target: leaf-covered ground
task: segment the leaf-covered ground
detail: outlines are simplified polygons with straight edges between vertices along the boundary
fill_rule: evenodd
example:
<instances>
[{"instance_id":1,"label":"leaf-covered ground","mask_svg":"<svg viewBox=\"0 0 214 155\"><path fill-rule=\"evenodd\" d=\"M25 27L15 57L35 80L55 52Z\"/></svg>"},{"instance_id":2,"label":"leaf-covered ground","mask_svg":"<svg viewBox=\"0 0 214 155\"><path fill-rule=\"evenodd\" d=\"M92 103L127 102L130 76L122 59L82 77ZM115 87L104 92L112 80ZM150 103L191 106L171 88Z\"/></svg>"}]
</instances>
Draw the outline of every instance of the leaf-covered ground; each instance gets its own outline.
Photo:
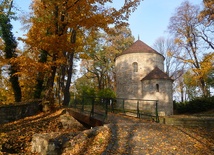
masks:
<instances>
[{"instance_id":1,"label":"leaf-covered ground","mask_svg":"<svg viewBox=\"0 0 214 155\"><path fill-rule=\"evenodd\" d=\"M112 124L110 124L112 131L112 138L110 142L109 141L110 147L106 150L112 154L171 154L214 154L214 127L207 128L199 127L186 127L170 126L153 122L146 122L143 120L138 120L140 119L125 116L121 117L120 115L111 115L111 122L115 122Z\"/></svg>"},{"instance_id":2,"label":"leaf-covered ground","mask_svg":"<svg viewBox=\"0 0 214 155\"><path fill-rule=\"evenodd\" d=\"M83 127L78 127L71 129L65 129L63 128L61 123L60 122L60 117L63 113L63 109L62 109L55 112L49 113L41 113L37 115L18 120L13 122L1 125L0 126L0 150L3 152L11 153L15 154L19 154L24 153L22 154L29 153L30 155L31 149L31 144L32 136L36 133L46 133L57 132L66 133L73 132L77 132L87 129Z\"/></svg>"},{"instance_id":3,"label":"leaf-covered ground","mask_svg":"<svg viewBox=\"0 0 214 155\"><path fill-rule=\"evenodd\" d=\"M104 154L109 155L113 154L117 155L122 154L180 154L214 154L214 128L193 127L189 128L168 126L131 117L115 114L110 114L108 118L108 123L102 127L97 127L87 130L83 127L77 127L70 129L63 129L60 119L63 110L59 110L55 112L47 114L43 113L13 122L2 125L0 125L0 150L1 150L0 154L31 154L31 145L32 135L39 133L62 132L62 134L71 133L76 133L74 137L67 141L63 148L62 154L68 155L71 154L75 155L84 154Z\"/></svg>"}]
</instances>

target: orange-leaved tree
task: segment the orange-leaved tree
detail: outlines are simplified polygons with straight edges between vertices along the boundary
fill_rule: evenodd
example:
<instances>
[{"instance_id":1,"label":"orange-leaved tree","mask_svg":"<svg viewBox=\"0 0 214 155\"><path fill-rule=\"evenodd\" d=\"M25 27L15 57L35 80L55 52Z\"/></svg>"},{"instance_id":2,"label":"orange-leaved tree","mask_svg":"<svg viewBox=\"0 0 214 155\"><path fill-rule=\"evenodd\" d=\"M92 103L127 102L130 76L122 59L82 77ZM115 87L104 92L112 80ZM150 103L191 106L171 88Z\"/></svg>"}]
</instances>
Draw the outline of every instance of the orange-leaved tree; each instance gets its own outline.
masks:
<instances>
[{"instance_id":1,"label":"orange-leaved tree","mask_svg":"<svg viewBox=\"0 0 214 155\"><path fill-rule=\"evenodd\" d=\"M33 48L39 49L39 50L47 52L47 62L50 66L51 70L46 78L47 78L46 89L47 91L46 96L50 97L53 92L54 83L57 70L61 68L66 63L66 76L64 76L64 83L66 83L63 91L64 95L64 100L63 104L67 105L69 101L69 89L71 81L73 70L73 62L75 54L82 51L80 50L86 48L87 45L83 44L84 35L88 31L94 31L103 30L110 33L109 29L109 25L115 24L118 27L126 24L126 22L130 15L132 11L134 11L139 4L141 0L125 0L121 8L117 9L110 6L112 0L45 0L34 0L32 4L32 16L30 20L32 24L28 33L25 42Z\"/></svg>"}]
</instances>

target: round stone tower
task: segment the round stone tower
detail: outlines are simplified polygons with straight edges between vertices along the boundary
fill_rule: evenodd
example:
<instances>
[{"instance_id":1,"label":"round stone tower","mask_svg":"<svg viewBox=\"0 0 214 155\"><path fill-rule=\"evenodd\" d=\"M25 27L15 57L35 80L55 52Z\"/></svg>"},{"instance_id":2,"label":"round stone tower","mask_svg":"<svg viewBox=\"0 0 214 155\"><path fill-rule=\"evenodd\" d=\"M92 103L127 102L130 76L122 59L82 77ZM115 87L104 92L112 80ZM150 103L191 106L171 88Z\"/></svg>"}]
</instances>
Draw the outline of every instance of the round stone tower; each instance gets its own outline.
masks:
<instances>
[{"instance_id":1,"label":"round stone tower","mask_svg":"<svg viewBox=\"0 0 214 155\"><path fill-rule=\"evenodd\" d=\"M168 77L168 76L164 71L164 56L159 53L147 45L143 41L137 40L131 47L121 53L116 59L115 65L116 71L116 79L117 91L116 93L118 98L140 99L149 100L158 100L159 102L158 106L160 115L170 115L173 113L172 88L172 79Z\"/></svg>"}]
</instances>

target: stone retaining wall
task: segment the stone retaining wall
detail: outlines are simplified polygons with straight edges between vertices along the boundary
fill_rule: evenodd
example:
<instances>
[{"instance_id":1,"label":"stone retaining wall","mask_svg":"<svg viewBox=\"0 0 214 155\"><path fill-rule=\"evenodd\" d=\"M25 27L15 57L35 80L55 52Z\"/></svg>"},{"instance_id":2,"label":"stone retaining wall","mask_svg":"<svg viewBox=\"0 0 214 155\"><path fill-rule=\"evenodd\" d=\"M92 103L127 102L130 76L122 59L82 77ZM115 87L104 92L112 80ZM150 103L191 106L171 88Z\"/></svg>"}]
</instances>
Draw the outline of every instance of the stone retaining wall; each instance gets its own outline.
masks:
<instances>
[{"instance_id":1,"label":"stone retaining wall","mask_svg":"<svg viewBox=\"0 0 214 155\"><path fill-rule=\"evenodd\" d=\"M2 124L14 121L25 117L34 115L38 113L41 109L41 101L31 101L33 102L23 103L19 103L17 104L0 106L0 124Z\"/></svg>"}]
</instances>

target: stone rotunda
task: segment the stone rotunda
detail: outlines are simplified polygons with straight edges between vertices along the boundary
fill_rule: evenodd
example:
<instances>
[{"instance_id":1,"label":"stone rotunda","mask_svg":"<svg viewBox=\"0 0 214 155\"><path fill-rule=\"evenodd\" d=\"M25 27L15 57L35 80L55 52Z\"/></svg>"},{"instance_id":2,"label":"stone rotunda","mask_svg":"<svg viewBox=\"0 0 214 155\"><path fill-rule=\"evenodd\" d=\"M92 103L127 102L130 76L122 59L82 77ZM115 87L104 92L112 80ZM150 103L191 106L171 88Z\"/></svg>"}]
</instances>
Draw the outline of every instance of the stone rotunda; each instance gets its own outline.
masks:
<instances>
[{"instance_id":1,"label":"stone rotunda","mask_svg":"<svg viewBox=\"0 0 214 155\"><path fill-rule=\"evenodd\" d=\"M148 100L158 100L158 111L159 115L172 115L173 113L172 85L173 81L164 71L164 56L159 53L147 45L143 41L137 40L134 44L124 51L117 57L115 62L116 72L117 98L139 99Z\"/></svg>"}]
</instances>

